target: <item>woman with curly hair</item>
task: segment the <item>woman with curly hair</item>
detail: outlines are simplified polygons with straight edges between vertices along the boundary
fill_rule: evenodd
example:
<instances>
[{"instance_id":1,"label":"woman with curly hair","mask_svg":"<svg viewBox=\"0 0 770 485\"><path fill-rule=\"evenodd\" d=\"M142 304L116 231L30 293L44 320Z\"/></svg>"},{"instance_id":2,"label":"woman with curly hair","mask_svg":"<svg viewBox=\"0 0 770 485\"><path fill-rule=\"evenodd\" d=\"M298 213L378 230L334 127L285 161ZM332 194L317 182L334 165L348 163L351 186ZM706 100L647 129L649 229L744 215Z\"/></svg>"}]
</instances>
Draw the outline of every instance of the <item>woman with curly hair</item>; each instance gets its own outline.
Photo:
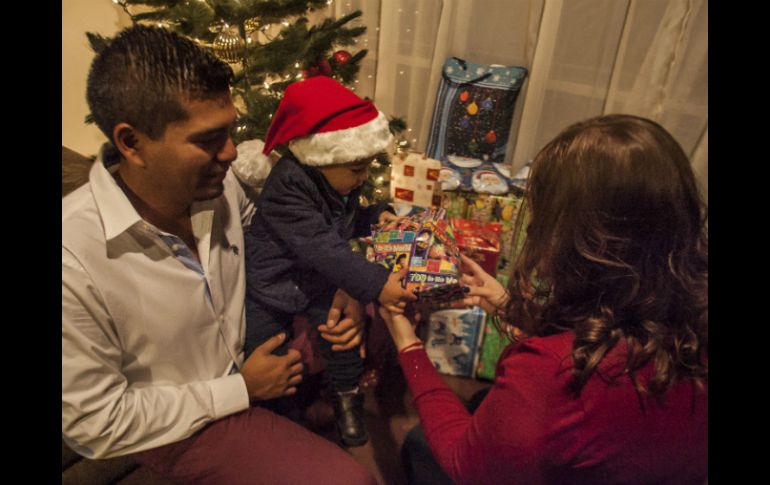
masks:
<instances>
[{"instance_id":1,"label":"woman with curly hair","mask_svg":"<svg viewBox=\"0 0 770 485\"><path fill-rule=\"evenodd\" d=\"M461 483L702 483L707 480L708 412L708 269L707 211L700 199L690 163L676 140L657 123L631 115L607 115L576 123L557 135L535 158L526 197L530 213L525 243L518 257L507 289L466 257L463 282L470 289L464 304L478 304L499 318L499 327L515 337L498 362L495 383L476 411L471 415L435 372L408 319L381 311L399 352L399 360L415 400L427 442L438 464L454 480Z\"/></svg>"}]
</instances>

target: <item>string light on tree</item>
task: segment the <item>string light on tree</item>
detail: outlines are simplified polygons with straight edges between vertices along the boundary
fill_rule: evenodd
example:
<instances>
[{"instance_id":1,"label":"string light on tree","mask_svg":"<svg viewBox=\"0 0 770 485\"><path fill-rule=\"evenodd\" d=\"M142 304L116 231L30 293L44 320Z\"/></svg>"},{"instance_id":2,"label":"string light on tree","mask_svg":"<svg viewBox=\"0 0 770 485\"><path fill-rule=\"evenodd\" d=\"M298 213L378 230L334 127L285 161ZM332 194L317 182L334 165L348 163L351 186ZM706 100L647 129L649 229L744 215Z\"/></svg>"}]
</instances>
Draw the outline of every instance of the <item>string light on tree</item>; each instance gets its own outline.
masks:
<instances>
[{"instance_id":1,"label":"string light on tree","mask_svg":"<svg viewBox=\"0 0 770 485\"><path fill-rule=\"evenodd\" d=\"M361 87L356 78L359 74L360 63L368 51L359 47L368 44L365 26L360 23L362 12L351 8L354 3L349 0L335 2L331 0L291 0L271 1L245 0L109 0L122 8L134 24L155 25L160 24L208 48L221 59L236 66L232 94L240 115L232 136L236 143L254 139L264 139L274 112L287 86L311 75L328 75L354 90ZM387 184L390 167L390 160L384 154L376 167L382 173L372 173L366 189L378 189L376 195L388 196L389 191L375 186ZM347 5L348 13L336 18L328 17L329 5ZM405 121L391 117L391 130L395 136L406 128ZM95 51L108 40L91 33L89 39ZM141 8L141 12L132 14L133 8ZM367 73L370 81L373 74Z\"/></svg>"}]
</instances>

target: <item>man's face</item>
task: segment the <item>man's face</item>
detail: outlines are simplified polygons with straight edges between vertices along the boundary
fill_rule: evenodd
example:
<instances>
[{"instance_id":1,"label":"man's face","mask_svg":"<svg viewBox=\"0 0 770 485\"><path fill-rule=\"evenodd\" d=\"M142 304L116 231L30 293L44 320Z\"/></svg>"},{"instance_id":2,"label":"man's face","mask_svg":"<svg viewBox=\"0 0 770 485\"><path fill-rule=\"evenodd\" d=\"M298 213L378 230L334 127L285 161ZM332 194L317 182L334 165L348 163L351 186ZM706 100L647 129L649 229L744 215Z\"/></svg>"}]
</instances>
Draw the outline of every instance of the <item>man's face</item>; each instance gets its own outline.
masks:
<instances>
[{"instance_id":1,"label":"man's face","mask_svg":"<svg viewBox=\"0 0 770 485\"><path fill-rule=\"evenodd\" d=\"M146 164L145 183L154 190L164 191L166 197L170 196L181 203L213 199L221 195L224 189L223 181L232 161L236 158L237 152L230 135L237 114L229 94L225 94L211 99L181 101L189 116L186 120L169 123L163 135L156 141L140 134L138 147Z\"/></svg>"},{"instance_id":2,"label":"man's face","mask_svg":"<svg viewBox=\"0 0 770 485\"><path fill-rule=\"evenodd\" d=\"M355 161L350 163L321 167L319 169L334 190L340 195L345 196L362 185L368 178L368 167L374 159L374 158Z\"/></svg>"}]
</instances>

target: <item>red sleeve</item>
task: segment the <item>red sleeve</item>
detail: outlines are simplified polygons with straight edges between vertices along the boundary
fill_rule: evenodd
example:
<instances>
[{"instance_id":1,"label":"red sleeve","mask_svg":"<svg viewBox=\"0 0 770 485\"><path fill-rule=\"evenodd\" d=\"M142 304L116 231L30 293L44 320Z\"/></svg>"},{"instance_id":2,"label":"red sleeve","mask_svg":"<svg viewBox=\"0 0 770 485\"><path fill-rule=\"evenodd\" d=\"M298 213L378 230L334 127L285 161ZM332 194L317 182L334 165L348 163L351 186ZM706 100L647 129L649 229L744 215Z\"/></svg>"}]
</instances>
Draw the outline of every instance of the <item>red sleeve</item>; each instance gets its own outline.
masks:
<instances>
[{"instance_id":1,"label":"red sleeve","mask_svg":"<svg viewBox=\"0 0 770 485\"><path fill-rule=\"evenodd\" d=\"M559 367L558 360L552 355L547 356L534 347L519 345L510 347L501 358L495 383L472 417L462 403L444 383L423 350L399 354L399 360L412 394L429 445L440 466L458 483L509 483L513 480L520 483L539 482L545 480L540 474L546 450L549 421L549 406L553 405L555 383L564 381L554 375Z\"/></svg>"}]
</instances>

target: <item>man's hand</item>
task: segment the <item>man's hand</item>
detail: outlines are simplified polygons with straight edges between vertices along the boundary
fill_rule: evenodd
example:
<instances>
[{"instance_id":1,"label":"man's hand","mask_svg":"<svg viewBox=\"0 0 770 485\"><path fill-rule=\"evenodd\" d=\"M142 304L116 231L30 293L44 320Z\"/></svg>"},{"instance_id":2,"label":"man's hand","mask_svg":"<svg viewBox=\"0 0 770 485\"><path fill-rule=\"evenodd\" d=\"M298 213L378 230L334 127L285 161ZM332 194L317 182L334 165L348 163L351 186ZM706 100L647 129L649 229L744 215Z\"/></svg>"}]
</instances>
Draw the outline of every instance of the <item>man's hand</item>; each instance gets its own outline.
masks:
<instances>
[{"instance_id":1,"label":"man's hand","mask_svg":"<svg viewBox=\"0 0 770 485\"><path fill-rule=\"evenodd\" d=\"M503 310L508 298L507 290L493 277L487 273L473 260L465 255L461 255L463 268L463 274L460 282L468 288L467 296L461 302L462 306L467 306L480 305L488 314L493 315L499 314Z\"/></svg>"},{"instance_id":2,"label":"man's hand","mask_svg":"<svg viewBox=\"0 0 770 485\"><path fill-rule=\"evenodd\" d=\"M265 400L296 394L296 387L302 380L301 372L303 368L300 352L290 348L285 356L275 356L271 353L285 341L286 334L282 333L272 337L254 350L254 351L244 363L240 372L244 379L249 397L253 400Z\"/></svg>"},{"instance_id":3,"label":"man's hand","mask_svg":"<svg viewBox=\"0 0 770 485\"><path fill-rule=\"evenodd\" d=\"M327 317L327 323L317 326L321 337L333 344L331 348L335 351L344 351L360 346L361 357L365 358L364 333L364 308L359 302L339 288L334 296L332 304Z\"/></svg>"},{"instance_id":4,"label":"man's hand","mask_svg":"<svg viewBox=\"0 0 770 485\"><path fill-rule=\"evenodd\" d=\"M417 300L417 296L402 287L401 282L406 276L408 269L405 267L398 271L389 275L386 283L378 296L378 300L382 306L392 313L398 314L402 314L406 306L407 302Z\"/></svg>"}]
</instances>

